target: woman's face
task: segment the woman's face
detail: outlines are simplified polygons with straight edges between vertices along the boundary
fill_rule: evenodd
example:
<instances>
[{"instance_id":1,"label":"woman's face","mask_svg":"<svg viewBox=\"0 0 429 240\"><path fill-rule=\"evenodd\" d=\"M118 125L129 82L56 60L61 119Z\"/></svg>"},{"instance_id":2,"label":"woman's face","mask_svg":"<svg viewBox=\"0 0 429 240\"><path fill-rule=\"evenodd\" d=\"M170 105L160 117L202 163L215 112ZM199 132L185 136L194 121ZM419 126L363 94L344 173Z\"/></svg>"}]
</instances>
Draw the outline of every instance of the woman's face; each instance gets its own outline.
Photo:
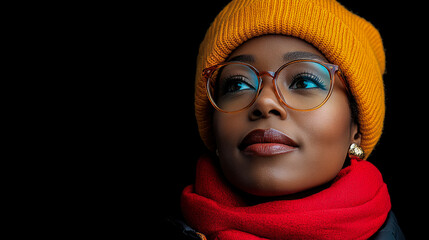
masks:
<instances>
[{"instance_id":1,"label":"woman's face","mask_svg":"<svg viewBox=\"0 0 429 240\"><path fill-rule=\"evenodd\" d=\"M277 196L295 193L310 189L328 182L336 176L343 166L350 144L354 142L360 145L360 137L357 126L352 120L346 89L337 75L333 91L328 101L320 108L310 111L299 111L290 109L283 105L276 96L271 77L263 75L263 88L258 98L251 107L236 113L223 113L216 110L213 116L213 121L218 154L220 161L221 167L227 179L234 185L245 192L260 196ZM268 35L252 39L244 43L233 52L228 60L234 58L250 64L260 71L268 71L274 72L287 61L298 59L314 59L328 63L322 54L316 48L302 40L285 36ZM272 140L283 141L283 144L267 143ZM285 60L286 54L289 59Z\"/></svg>"}]
</instances>

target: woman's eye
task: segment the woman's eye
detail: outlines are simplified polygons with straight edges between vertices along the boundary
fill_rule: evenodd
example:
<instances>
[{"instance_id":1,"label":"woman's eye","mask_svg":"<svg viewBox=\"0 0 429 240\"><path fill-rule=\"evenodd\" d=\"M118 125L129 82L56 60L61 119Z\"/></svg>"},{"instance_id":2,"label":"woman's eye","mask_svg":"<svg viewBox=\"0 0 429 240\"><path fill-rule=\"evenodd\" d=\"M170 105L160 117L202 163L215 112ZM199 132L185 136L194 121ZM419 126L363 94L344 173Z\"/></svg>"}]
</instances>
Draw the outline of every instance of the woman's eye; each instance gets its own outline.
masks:
<instances>
[{"instance_id":1,"label":"woman's eye","mask_svg":"<svg viewBox=\"0 0 429 240\"><path fill-rule=\"evenodd\" d=\"M300 80L296 80L290 87L292 89L297 89L314 88L318 88L318 86L312 81L311 80L299 79Z\"/></svg>"},{"instance_id":2,"label":"woman's eye","mask_svg":"<svg viewBox=\"0 0 429 240\"><path fill-rule=\"evenodd\" d=\"M240 91L249 90L255 90L255 88L250 84L245 81L245 80L237 78L231 78L227 80L226 81L223 88L223 90L224 94L228 93L232 93Z\"/></svg>"},{"instance_id":3,"label":"woman's eye","mask_svg":"<svg viewBox=\"0 0 429 240\"><path fill-rule=\"evenodd\" d=\"M320 79L315 75L309 74L299 74L293 78L292 84L288 87L291 89L308 89L317 88L326 89L326 87L322 84Z\"/></svg>"}]
</instances>

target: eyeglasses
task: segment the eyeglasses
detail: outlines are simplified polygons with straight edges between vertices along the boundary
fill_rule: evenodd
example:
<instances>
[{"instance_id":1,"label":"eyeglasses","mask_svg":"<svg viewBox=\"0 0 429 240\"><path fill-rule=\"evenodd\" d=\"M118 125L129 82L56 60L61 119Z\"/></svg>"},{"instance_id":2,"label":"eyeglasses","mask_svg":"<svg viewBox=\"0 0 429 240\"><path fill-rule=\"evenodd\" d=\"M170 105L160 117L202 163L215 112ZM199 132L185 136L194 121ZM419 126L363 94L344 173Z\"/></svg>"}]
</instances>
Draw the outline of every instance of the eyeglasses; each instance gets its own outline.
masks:
<instances>
[{"instance_id":1,"label":"eyeglasses","mask_svg":"<svg viewBox=\"0 0 429 240\"><path fill-rule=\"evenodd\" d=\"M294 60L283 65L275 72L265 71L259 72L256 68L249 64L241 62L227 62L212 66L203 70L203 75L207 82L207 92L209 100L216 110L223 112L230 113L241 111L250 107L257 99L263 88L262 76L266 75L272 78L276 96L284 105L291 109L302 111L308 111L317 109L327 102L333 90L334 84L334 75L338 72L342 82L346 87L341 71L337 65L319 62L314 60Z\"/></svg>"}]
</instances>

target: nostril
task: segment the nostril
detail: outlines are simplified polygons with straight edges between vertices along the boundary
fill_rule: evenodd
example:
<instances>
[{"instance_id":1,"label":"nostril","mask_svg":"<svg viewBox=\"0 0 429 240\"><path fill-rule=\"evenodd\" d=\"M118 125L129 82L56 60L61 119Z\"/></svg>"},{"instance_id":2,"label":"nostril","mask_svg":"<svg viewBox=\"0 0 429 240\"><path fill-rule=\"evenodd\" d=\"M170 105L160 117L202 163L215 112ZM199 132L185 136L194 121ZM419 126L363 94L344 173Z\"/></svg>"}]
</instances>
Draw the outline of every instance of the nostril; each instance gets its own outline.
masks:
<instances>
[{"instance_id":1,"label":"nostril","mask_svg":"<svg viewBox=\"0 0 429 240\"><path fill-rule=\"evenodd\" d=\"M254 109L252 112L251 116L256 119L268 117L271 115L276 116L280 116L282 115L281 112L275 109L268 111L268 113L264 113L266 112L259 110L261 109Z\"/></svg>"},{"instance_id":2,"label":"nostril","mask_svg":"<svg viewBox=\"0 0 429 240\"><path fill-rule=\"evenodd\" d=\"M269 114L274 114L272 115L280 116L281 114L278 110L274 109L273 109L269 111Z\"/></svg>"},{"instance_id":3,"label":"nostril","mask_svg":"<svg viewBox=\"0 0 429 240\"><path fill-rule=\"evenodd\" d=\"M261 117L262 116L262 112L258 109L256 109L252 112L253 116L257 117Z\"/></svg>"}]
</instances>

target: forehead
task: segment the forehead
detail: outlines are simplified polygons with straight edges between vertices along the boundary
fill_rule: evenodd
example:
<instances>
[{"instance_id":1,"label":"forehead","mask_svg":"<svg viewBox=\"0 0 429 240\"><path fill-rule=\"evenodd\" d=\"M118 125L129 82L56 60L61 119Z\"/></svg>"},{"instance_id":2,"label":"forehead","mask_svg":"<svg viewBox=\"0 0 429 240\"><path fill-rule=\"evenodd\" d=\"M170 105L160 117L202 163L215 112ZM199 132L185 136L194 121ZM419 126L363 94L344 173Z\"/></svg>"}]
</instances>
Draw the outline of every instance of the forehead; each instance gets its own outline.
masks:
<instances>
[{"instance_id":1,"label":"forehead","mask_svg":"<svg viewBox=\"0 0 429 240\"><path fill-rule=\"evenodd\" d=\"M258 64L265 63L281 63L298 59L313 59L321 61L328 62L320 51L310 44L300 39L292 37L280 35L267 35L255 38L254 38L244 43L234 50L227 60L230 61L236 58L240 58L248 62L251 61ZM243 58L242 56L248 56Z\"/></svg>"}]
</instances>

